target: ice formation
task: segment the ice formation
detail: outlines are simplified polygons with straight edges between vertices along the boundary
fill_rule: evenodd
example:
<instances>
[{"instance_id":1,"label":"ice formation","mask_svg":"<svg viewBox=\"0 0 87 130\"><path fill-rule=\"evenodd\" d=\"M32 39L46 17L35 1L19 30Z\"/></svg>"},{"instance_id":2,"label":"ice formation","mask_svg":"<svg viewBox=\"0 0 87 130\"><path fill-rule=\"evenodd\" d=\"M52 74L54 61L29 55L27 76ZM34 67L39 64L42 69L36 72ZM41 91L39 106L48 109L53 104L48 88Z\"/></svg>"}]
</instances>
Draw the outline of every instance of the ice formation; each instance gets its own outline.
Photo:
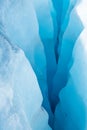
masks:
<instances>
[{"instance_id":1,"label":"ice formation","mask_svg":"<svg viewBox=\"0 0 87 130\"><path fill-rule=\"evenodd\" d=\"M4 130L13 130L11 129L18 130L25 130L23 129L29 130L34 128L34 130L45 130L43 129L51 130L49 126L48 125L48 116L44 109L44 108L41 107L42 103L42 97L40 89L38 84L37 79L29 62L26 58L23 52L23 51L16 47L11 45L4 36L0 35L0 128ZM44 122L42 124L37 122L42 122L40 121ZM39 114L41 115L37 116L39 112ZM34 124L33 126L33 122L34 120Z\"/></svg>"},{"instance_id":2,"label":"ice formation","mask_svg":"<svg viewBox=\"0 0 87 130\"><path fill-rule=\"evenodd\" d=\"M87 130L87 109L86 111L87 104L87 98L86 94L87 88L87 74L86 70L87 62L87 42L86 38L87 32L87 1L85 0L17 0L0 0L0 130L63 130Z\"/></svg>"},{"instance_id":3,"label":"ice formation","mask_svg":"<svg viewBox=\"0 0 87 130\"><path fill-rule=\"evenodd\" d=\"M52 114L49 103L48 96L48 92L46 76L46 60L44 52L43 44L42 43L39 35L39 31L38 24L34 7L31 1L27 0L23 0L21 1L14 1L14 4L11 3L13 2L5 3L3 1L3 8L5 8L5 10L3 14L3 25L5 29L5 34L12 43L17 45L21 48L22 48L25 53L25 54L29 60L37 76L38 82L39 82L43 97L44 97L43 101L43 105L50 114L51 116ZM8 7L7 5L8 3Z\"/></svg>"},{"instance_id":4,"label":"ice formation","mask_svg":"<svg viewBox=\"0 0 87 130\"><path fill-rule=\"evenodd\" d=\"M58 63L57 70L54 80L53 85L53 96L54 94L53 98L55 99L53 101L56 105L57 100L56 102L57 99L58 101L57 96L60 91L66 84L68 76L69 66L71 66L72 63L70 63L73 48L75 43L83 28L83 26L81 22L76 9L77 9L77 7L78 3L72 10L70 16L67 16L68 15L69 15L67 11L66 17L64 22L62 26L66 26L64 24L66 24L68 19L69 19L68 25L67 26L62 37L62 40L60 36L60 46L59 44L60 48L59 59ZM69 8L72 9L70 8L73 4L73 3L70 3L70 7ZM74 30L75 28L75 24L76 26L76 31ZM69 17L71 18L66 18ZM61 36L61 31L60 34ZM58 79L58 83L57 81Z\"/></svg>"},{"instance_id":5,"label":"ice formation","mask_svg":"<svg viewBox=\"0 0 87 130\"><path fill-rule=\"evenodd\" d=\"M71 41L72 41L74 40L74 44L72 56L70 60L70 64L66 64L68 65L66 70L70 71L69 72L68 79L66 86L63 85L64 88L60 91L59 96L59 100L60 100L56 108L55 113L54 129L56 130L60 129L61 130L87 130L87 126L86 102L86 93L87 85L86 81L87 81L86 67L87 62L85 58L86 58L87 48L86 42L87 42L86 38L87 32L86 25L86 20L87 18L85 14L87 10L86 11L86 6L85 6L87 2L84 0L83 0L75 6L75 7L72 11L70 16L73 22L71 27L69 30L68 35L66 35L66 39L69 38L68 36L70 36L70 32L71 32ZM66 47L66 51L68 50L68 54L69 54L69 50ZM74 20L75 21L77 22L74 23ZM72 42L70 42L70 46L71 44ZM70 19L69 22L71 21ZM76 31L75 29L76 27Z\"/></svg>"}]
</instances>

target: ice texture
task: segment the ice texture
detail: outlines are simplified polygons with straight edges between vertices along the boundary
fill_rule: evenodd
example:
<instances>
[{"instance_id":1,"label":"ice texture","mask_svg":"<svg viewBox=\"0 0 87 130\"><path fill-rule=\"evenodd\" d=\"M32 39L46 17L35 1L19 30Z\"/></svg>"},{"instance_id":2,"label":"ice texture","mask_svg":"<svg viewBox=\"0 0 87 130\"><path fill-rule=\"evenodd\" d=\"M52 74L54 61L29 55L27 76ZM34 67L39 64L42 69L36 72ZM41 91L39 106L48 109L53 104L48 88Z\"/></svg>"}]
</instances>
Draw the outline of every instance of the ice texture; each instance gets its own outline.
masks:
<instances>
[{"instance_id":1,"label":"ice texture","mask_svg":"<svg viewBox=\"0 0 87 130\"><path fill-rule=\"evenodd\" d=\"M43 43L44 48L46 57L47 69L46 67L47 73L47 78L48 88L48 92L49 100L51 96L51 92L52 88L51 89L53 79L56 69L56 64L55 49L55 41L57 33L56 26L57 28L56 13L52 4L52 1L50 0L40 0L42 1L36 0L38 1L34 0L33 1L36 12L37 17L39 25L39 32L41 39ZM49 114L51 115L51 119L53 118L52 115L53 114ZM49 110L48 113L51 113Z\"/></svg>"},{"instance_id":2,"label":"ice texture","mask_svg":"<svg viewBox=\"0 0 87 130\"><path fill-rule=\"evenodd\" d=\"M87 65L86 57L85 57L87 52L86 47L87 49L86 41L87 43L86 39L87 29L85 29L81 34L78 39L74 48L73 53L73 57L74 61L73 65L70 70L70 77L66 86L61 91L59 95L60 99L60 103L61 105L56 108L56 119L58 123L59 121L60 129L64 129L64 130L69 128L70 130L77 129L81 130L85 130L87 129L86 118L87 118L86 111L86 88L87 74L85 69ZM60 120L58 116L58 113L60 109L60 106L62 111L60 115L59 115L60 117L63 112L63 118L62 118L64 125L60 124ZM72 124L71 126L69 122L69 121L69 119ZM61 127L64 126L63 128ZM83 77L85 78L82 78ZM73 128L74 127L76 128Z\"/></svg>"},{"instance_id":3,"label":"ice texture","mask_svg":"<svg viewBox=\"0 0 87 130\"><path fill-rule=\"evenodd\" d=\"M87 128L86 117L87 119L86 104L87 104L86 99L86 94L87 82L86 84L87 78L86 67L87 62L86 60L87 46L87 42L86 38L87 32L86 21L87 17L85 14L87 11L85 6L87 2L85 0L82 1L77 3L77 4L72 11L70 16L72 20L70 20L69 19L69 24L70 22L71 21L72 25L70 25L69 32L67 32L66 39L69 38L71 39L70 44L74 43L74 45L72 49L72 54L69 47L69 50L67 45L66 52L65 54L69 54L69 52L70 50L71 55L69 55L70 57L71 56L70 60L68 60L67 64L67 68L66 70L64 65L64 70L68 72L68 78L66 83L60 91L59 96L59 102L57 106L56 107L55 114L54 129L56 130L60 129L61 130L86 130ZM63 76L65 75L67 73L64 73ZM66 58L66 57L64 57L64 61ZM60 81L63 81L63 77L62 80ZM73 22L76 21L75 23ZM66 79L65 77L64 80ZM75 29L76 27L76 31ZM69 43L68 41L67 43ZM64 50L63 52L64 54ZM69 56L67 55L67 57Z\"/></svg>"},{"instance_id":4,"label":"ice texture","mask_svg":"<svg viewBox=\"0 0 87 130\"><path fill-rule=\"evenodd\" d=\"M74 46L76 40L82 29L82 27L81 20L80 22L78 15L77 17L76 9L76 5L75 7L72 11L70 15L69 21L69 22L65 31L64 32L63 36L62 37L61 35L62 39L60 37L60 43L61 45L60 50L58 63L56 75L55 74L53 85L53 101L56 105L58 98L57 100L57 96L61 89L62 88L64 87L67 81L68 73L68 65L70 61L72 53L72 50ZM77 29L78 30L74 31L74 26L77 25L76 29L77 27ZM67 17L64 24L66 24L68 19ZM71 2L70 4L72 5L73 3ZM69 17L69 16L65 16L68 17ZM67 13L66 15L68 15Z\"/></svg>"},{"instance_id":5,"label":"ice texture","mask_svg":"<svg viewBox=\"0 0 87 130\"><path fill-rule=\"evenodd\" d=\"M44 108L41 107L43 98L42 97L38 82L34 72L29 62L26 58L22 50L10 44L4 36L0 35L0 129L3 130L33 130L44 130L44 128L48 130L48 129L51 130L49 126L48 125L48 115L45 111ZM37 113L42 113L38 116L37 117ZM35 122L33 125L33 121L35 118ZM38 122L42 121L42 124ZM34 125L35 123L35 127Z\"/></svg>"},{"instance_id":6,"label":"ice texture","mask_svg":"<svg viewBox=\"0 0 87 130\"><path fill-rule=\"evenodd\" d=\"M43 105L46 110L52 115L52 113L50 107L48 98L48 94L46 70L46 59L43 45L39 35L39 27L37 19L36 14L34 7L33 2L29 0L22 0L17 1L14 1L12 4L12 1L5 3L7 2L3 2L3 8L5 8L1 10L3 10L5 9L3 16L4 17L2 23L3 21L4 31L5 34L12 43L13 44L19 46L24 52L26 56L30 62L36 74L40 87L42 94L44 98L43 99ZM8 3L8 8L7 6Z\"/></svg>"},{"instance_id":7,"label":"ice texture","mask_svg":"<svg viewBox=\"0 0 87 130\"><path fill-rule=\"evenodd\" d=\"M87 90L87 59L87 39L87 4L87 0L0 0L0 130L64 130L87 130L87 98L86 94Z\"/></svg>"}]
</instances>

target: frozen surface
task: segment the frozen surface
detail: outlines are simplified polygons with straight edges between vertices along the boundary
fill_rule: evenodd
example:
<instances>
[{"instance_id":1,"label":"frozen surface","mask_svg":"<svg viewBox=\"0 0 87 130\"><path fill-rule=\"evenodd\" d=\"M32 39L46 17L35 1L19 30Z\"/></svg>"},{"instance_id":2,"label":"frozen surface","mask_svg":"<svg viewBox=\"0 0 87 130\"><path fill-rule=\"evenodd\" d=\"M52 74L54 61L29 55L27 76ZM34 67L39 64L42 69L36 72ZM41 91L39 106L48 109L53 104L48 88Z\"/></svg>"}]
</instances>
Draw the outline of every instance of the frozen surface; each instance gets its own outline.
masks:
<instances>
[{"instance_id":1,"label":"frozen surface","mask_svg":"<svg viewBox=\"0 0 87 130\"><path fill-rule=\"evenodd\" d=\"M37 19L36 14L32 1L28 0L22 0L17 1L14 1L12 4L12 1L3 1L2 4L3 8L1 9L3 12L3 16L2 20L4 31L4 36L5 34L8 38L12 43L12 44L16 45L22 49L23 49L24 52L26 56L30 62L36 74L40 87L42 94L44 98L43 99L43 105L46 109L52 115L50 107L48 98L48 94L46 70L46 60L45 55L44 48L39 35L39 27Z\"/></svg>"},{"instance_id":2,"label":"frozen surface","mask_svg":"<svg viewBox=\"0 0 87 130\"><path fill-rule=\"evenodd\" d=\"M0 0L0 130L57 130L87 130L87 80L87 30L87 0Z\"/></svg>"},{"instance_id":3,"label":"frozen surface","mask_svg":"<svg viewBox=\"0 0 87 130\"><path fill-rule=\"evenodd\" d=\"M40 130L40 129L44 130L44 128L48 130L48 129L50 130L49 126L48 125L48 116L44 109L43 110L41 106L43 98L42 97L40 89L38 84L37 79L32 68L30 64L26 58L23 52L18 48L12 45L8 42L4 36L0 35L0 129L3 130L26 130ZM32 127L32 122L33 118L36 119L37 124L37 128L36 125L34 128L34 123ZM41 113L40 116L36 116L37 113ZM42 119L42 123L37 123L41 121Z\"/></svg>"},{"instance_id":4,"label":"frozen surface","mask_svg":"<svg viewBox=\"0 0 87 130\"><path fill-rule=\"evenodd\" d=\"M56 61L55 50L55 46L57 35L57 17L56 12L52 4L52 1L50 0L40 0L42 1L36 0L38 1L34 0L33 1L35 8L38 21L39 25L39 33L42 40L45 52L47 65L47 78L49 94L49 98L51 97L51 93L53 77L55 73L56 69Z\"/></svg>"},{"instance_id":5,"label":"frozen surface","mask_svg":"<svg viewBox=\"0 0 87 130\"><path fill-rule=\"evenodd\" d=\"M84 0L83 0L73 9L71 14L70 17L73 18L74 18L71 23L73 24L71 29L69 29L72 33L71 37L73 38L72 41L75 40L74 42L75 44L73 48L73 51L72 56L68 65L68 69L67 70L69 71L67 84L64 87L60 92L59 94L59 98L60 100L56 108L55 113L54 129L57 130L58 128L61 130L86 130L87 128L87 103L86 99L87 85L87 68L86 70L87 62L86 58L87 54L87 37L86 39L87 32L86 21L87 17L85 14L87 11L86 7L85 6L87 2ZM69 53L70 48L66 48L66 50L68 51L68 55ZM78 19L77 24L73 22L77 19ZM76 36L78 37L74 39L73 36L75 37L76 32L78 35L77 34ZM66 38L71 38L66 35ZM77 28L75 32L73 29ZM76 31L77 31L81 34L78 34ZM67 33L70 34L70 33L71 32ZM63 76L65 74L64 72ZM76 13L73 12L75 11ZM72 43L71 41L70 43ZM79 31L80 29L80 32ZM64 58L65 60L65 57Z\"/></svg>"},{"instance_id":6,"label":"frozen surface","mask_svg":"<svg viewBox=\"0 0 87 130\"><path fill-rule=\"evenodd\" d=\"M72 51L76 41L81 32L83 28L83 26L78 15L77 10L77 5L76 5L71 12L68 25L66 29L62 38L61 46L61 50L59 56L60 54L57 68L56 76L55 74L53 85L53 102L55 102L55 105L58 100L57 96L62 88L66 85L68 76L68 72L70 67L72 63L70 63L71 61ZM73 29L76 28L76 31ZM71 4L73 5L73 1ZM66 19L65 22L66 24Z\"/></svg>"},{"instance_id":7,"label":"frozen surface","mask_svg":"<svg viewBox=\"0 0 87 130\"><path fill-rule=\"evenodd\" d=\"M86 130L87 128L86 118L87 118L86 109L87 105L86 98L87 84L86 80L87 82L87 76L86 69L85 69L87 65L87 60L85 59L86 57L87 49L86 51L87 45L86 46L87 41L86 38L87 30L85 29L81 34L78 40L77 41L75 46L73 52L74 63L70 71L70 77L68 82L66 86L60 93L60 101L62 108L63 113L64 111L64 115L66 115L62 120L66 121L65 124L65 125L67 124L69 128L69 121L67 121L69 120L70 118L72 123L76 130L77 129L82 130ZM73 128L71 125L70 129L74 130L73 129ZM57 113L59 111L59 107L58 108L58 109ZM63 129L65 130L65 126ZM67 120L67 119L67 118L69 119Z\"/></svg>"}]
</instances>

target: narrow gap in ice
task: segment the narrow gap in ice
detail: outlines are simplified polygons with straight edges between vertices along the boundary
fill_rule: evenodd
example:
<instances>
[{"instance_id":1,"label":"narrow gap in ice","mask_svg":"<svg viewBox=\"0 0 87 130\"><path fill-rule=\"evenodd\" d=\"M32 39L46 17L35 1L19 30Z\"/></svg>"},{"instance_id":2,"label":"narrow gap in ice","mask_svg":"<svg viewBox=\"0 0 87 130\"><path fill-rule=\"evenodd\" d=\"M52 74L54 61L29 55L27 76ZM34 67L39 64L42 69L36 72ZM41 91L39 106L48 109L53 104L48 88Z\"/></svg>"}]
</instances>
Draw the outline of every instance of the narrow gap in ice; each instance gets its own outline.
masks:
<instances>
[{"instance_id":1,"label":"narrow gap in ice","mask_svg":"<svg viewBox=\"0 0 87 130\"><path fill-rule=\"evenodd\" d=\"M87 42L86 38L87 32L87 8L86 10L87 1L83 0L79 1L80 0L0 0L0 130L52 130L87 130L86 115L86 111L87 104L86 100L87 82L87 75L86 70L87 62L86 58L87 52Z\"/></svg>"},{"instance_id":2,"label":"narrow gap in ice","mask_svg":"<svg viewBox=\"0 0 87 130\"><path fill-rule=\"evenodd\" d=\"M74 47L72 56L70 62L71 62L69 67L68 66L69 76L68 81L64 88L60 91L59 95L60 101L57 106L56 109L55 114L55 118L54 129L56 130L60 129L65 130L85 130L87 129L86 114L86 98L87 80L86 65L87 67L87 60L85 59L86 57L87 49L86 51L87 46L86 44L87 42L86 37L87 33L86 22L85 23L87 16L86 18L86 14L84 18L85 10L86 12L85 7L84 5L84 11L82 7L85 2L85 4L87 3L86 0L84 0L79 3L72 11L71 16L72 18L74 15L74 19L72 21L76 20L77 17L77 20L79 16L79 19L76 24L74 24L72 31L73 34L72 37L75 36L75 32L79 30L80 28L80 32L75 42L75 46ZM75 16L76 14L76 18ZM76 31L75 29L76 27ZM84 13L81 13L82 12Z\"/></svg>"},{"instance_id":3,"label":"narrow gap in ice","mask_svg":"<svg viewBox=\"0 0 87 130\"><path fill-rule=\"evenodd\" d=\"M59 100L58 95L60 91L64 86L65 88L66 82L67 84L68 75L70 60L71 62L72 51L76 41L81 32L83 28L82 22L80 20L76 10L77 5L75 5L75 6L69 15L67 12L66 17L68 17L67 21L68 20L69 21L66 29L62 37L62 42L60 42L61 46L59 57L57 69L57 71L55 75L53 83L52 98L54 106L53 106L55 109L55 106ZM71 7L73 3L71 1L70 5ZM66 24L66 19L65 22ZM76 28L76 30L74 29ZM76 24L76 27L75 26Z\"/></svg>"}]
</instances>

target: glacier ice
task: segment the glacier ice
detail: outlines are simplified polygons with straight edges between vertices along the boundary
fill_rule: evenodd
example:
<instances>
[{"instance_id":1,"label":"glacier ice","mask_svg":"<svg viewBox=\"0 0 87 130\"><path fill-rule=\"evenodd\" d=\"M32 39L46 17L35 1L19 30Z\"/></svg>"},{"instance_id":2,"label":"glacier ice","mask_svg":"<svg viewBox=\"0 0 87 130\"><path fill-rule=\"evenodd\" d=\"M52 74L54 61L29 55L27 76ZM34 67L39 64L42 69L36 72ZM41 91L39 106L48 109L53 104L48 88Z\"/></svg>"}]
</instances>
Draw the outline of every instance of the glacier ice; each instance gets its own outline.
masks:
<instances>
[{"instance_id":1,"label":"glacier ice","mask_svg":"<svg viewBox=\"0 0 87 130\"><path fill-rule=\"evenodd\" d=\"M58 64L57 69L57 71L54 78L53 87L53 102L56 104L58 100L57 96L62 88L65 86L68 78L68 72L70 65L71 67L72 62L70 63L72 52L75 42L77 39L83 28L83 26L81 22L76 9L78 4L73 9L71 12L68 25L64 33L62 38L61 47L60 51ZM76 24L76 31L74 31L75 26ZM66 23L66 20L65 21Z\"/></svg>"},{"instance_id":2,"label":"glacier ice","mask_svg":"<svg viewBox=\"0 0 87 130\"><path fill-rule=\"evenodd\" d=\"M87 43L86 39L87 29L85 29L81 34L78 39L74 48L73 53L74 63L70 70L70 77L68 82L65 88L62 89L60 93L60 101L63 113L63 119L62 119L65 124L66 127L62 128L63 129L69 129L67 128L68 126L70 130L77 129L81 130L85 130L87 129L86 118L86 94L87 96L86 92L87 86L86 88L87 74L85 69L87 65L87 60L85 58L87 52L86 47L87 49L86 41ZM60 106L58 106L56 111L57 115L60 109ZM56 117L57 122L61 121L58 118L60 117ZM70 122L74 125L69 125L71 124L68 122ZM60 129L62 126L61 124ZM71 121L68 121L69 120ZM59 124L60 126L60 123ZM73 128L74 127L76 128Z\"/></svg>"},{"instance_id":3,"label":"glacier ice","mask_svg":"<svg viewBox=\"0 0 87 130\"><path fill-rule=\"evenodd\" d=\"M46 75L46 60L44 52L44 48L39 35L38 20L37 22L36 13L34 7L31 1L29 0L24 0L20 1L14 1L14 3L10 2L7 1L7 4L4 0L2 5L3 7L2 11L4 11L3 15L2 24L3 22L4 33L12 43L17 45L21 48L22 48L25 53L25 54L29 60L37 76L38 81L42 92L43 97L43 105L48 112L49 112L51 116L52 114L49 103L48 96L47 80ZM7 5L8 3L8 7ZM5 8L5 12L4 10Z\"/></svg>"},{"instance_id":4,"label":"glacier ice","mask_svg":"<svg viewBox=\"0 0 87 130\"><path fill-rule=\"evenodd\" d=\"M48 129L51 130L49 126L48 125L48 116L44 109L44 108L41 107L42 103L42 97L37 80L37 79L29 62L26 58L23 52L18 48L10 44L4 36L0 35L0 129L7 130L29 130L31 129L36 130L44 130L44 128L48 130ZM41 117L37 116L37 113L41 113L40 116ZM36 120L32 126L32 123L35 118ZM42 124L39 124L40 121L42 121ZM35 123L35 127L34 125Z\"/></svg>"},{"instance_id":5,"label":"glacier ice","mask_svg":"<svg viewBox=\"0 0 87 130\"><path fill-rule=\"evenodd\" d=\"M51 91L52 87L51 89L53 79L56 69L56 63L55 50L55 46L57 34L57 28L56 13L51 0L40 0L42 1L36 0L38 1L34 0L33 1L35 8L38 21L39 25L39 32L41 39L43 43L44 48L46 57L47 69L47 75L48 91L49 89L48 94L50 99L51 95ZM49 46L49 50L48 48Z\"/></svg>"},{"instance_id":6,"label":"glacier ice","mask_svg":"<svg viewBox=\"0 0 87 130\"><path fill-rule=\"evenodd\" d=\"M71 37L72 41L75 40L74 43L75 43L73 51L72 56L70 59L69 63L67 63L68 67L69 74L68 76L68 80L67 84L63 86L64 88L60 91L59 96L59 100L60 100L56 108L55 113L55 117L54 128L55 130L59 129L66 130L85 130L87 129L86 112L86 92L87 82L86 84L87 79L86 70L87 62L85 58L86 58L87 49L86 51L87 46L87 42L86 37L87 33L86 24L86 18L87 18L85 14L86 12L86 10L85 5L83 8L84 3L86 4L87 2L84 0L82 2L78 3L78 4L72 11L70 17L73 18L72 22L73 20L74 27L73 25L70 27L73 27L69 29L69 33L66 33L69 35L71 30L72 34ZM77 23L74 24L74 22L77 18ZM67 50L69 55L69 51L66 47L66 52ZM73 30L76 28L76 31ZM84 9L84 10L81 9L85 8ZM66 36L68 37L67 34ZM77 36L76 34L77 32ZM73 37L74 35L74 39ZM70 43L72 43L71 41Z\"/></svg>"},{"instance_id":7,"label":"glacier ice","mask_svg":"<svg viewBox=\"0 0 87 130\"><path fill-rule=\"evenodd\" d=\"M87 113L86 106L87 102L86 100L87 82L87 75L86 71L87 61L86 62L87 54L86 36L87 34L87 7L86 9L87 1L85 0L17 0L0 0L0 130L57 130L87 130Z\"/></svg>"}]
</instances>

